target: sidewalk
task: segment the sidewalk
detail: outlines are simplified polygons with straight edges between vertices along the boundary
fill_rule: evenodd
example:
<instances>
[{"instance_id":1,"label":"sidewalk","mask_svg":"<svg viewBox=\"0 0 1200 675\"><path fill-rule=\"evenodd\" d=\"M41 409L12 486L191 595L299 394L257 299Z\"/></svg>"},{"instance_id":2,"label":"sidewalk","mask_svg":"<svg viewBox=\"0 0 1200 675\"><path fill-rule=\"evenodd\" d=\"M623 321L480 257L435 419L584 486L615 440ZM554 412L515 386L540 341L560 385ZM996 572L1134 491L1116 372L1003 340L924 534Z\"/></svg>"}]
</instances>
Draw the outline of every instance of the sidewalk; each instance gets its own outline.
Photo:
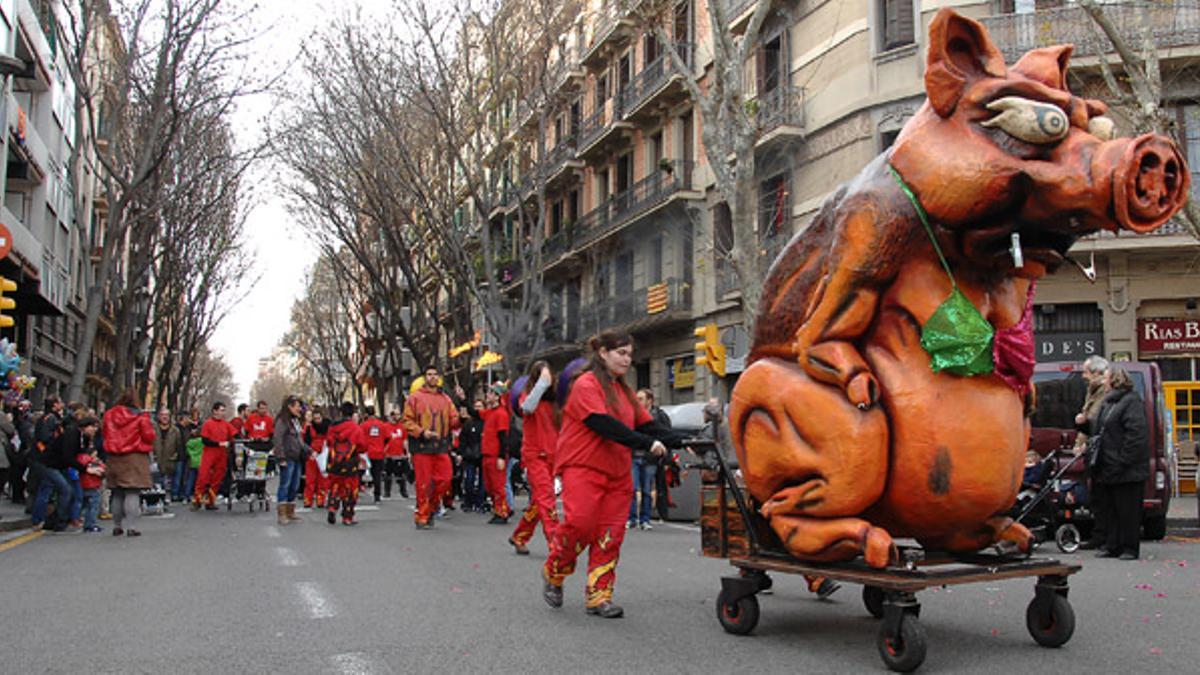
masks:
<instances>
[{"instance_id":1,"label":"sidewalk","mask_svg":"<svg viewBox=\"0 0 1200 675\"><path fill-rule=\"evenodd\" d=\"M1182 531L1195 532L1200 529L1200 513L1198 513L1198 498L1196 494L1185 494L1172 497L1167 518L1167 524L1168 532L1175 533Z\"/></svg>"},{"instance_id":2,"label":"sidewalk","mask_svg":"<svg viewBox=\"0 0 1200 675\"><path fill-rule=\"evenodd\" d=\"M0 500L0 532L6 532L28 528L31 524L29 516L25 514L24 510L25 506L11 503L6 497Z\"/></svg>"}]
</instances>

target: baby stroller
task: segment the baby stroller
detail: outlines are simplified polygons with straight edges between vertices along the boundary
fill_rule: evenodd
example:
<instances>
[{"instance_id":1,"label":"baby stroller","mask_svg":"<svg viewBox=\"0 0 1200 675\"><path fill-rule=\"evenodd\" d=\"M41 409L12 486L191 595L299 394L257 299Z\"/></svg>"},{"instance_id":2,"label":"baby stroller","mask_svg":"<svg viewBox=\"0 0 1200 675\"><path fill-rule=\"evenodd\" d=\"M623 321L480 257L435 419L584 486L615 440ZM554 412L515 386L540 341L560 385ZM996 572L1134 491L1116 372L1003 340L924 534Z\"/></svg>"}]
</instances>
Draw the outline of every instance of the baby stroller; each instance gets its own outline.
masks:
<instances>
[{"instance_id":1,"label":"baby stroller","mask_svg":"<svg viewBox=\"0 0 1200 675\"><path fill-rule=\"evenodd\" d=\"M250 512L255 509L256 503L264 512L270 508L266 485L271 446L271 441L247 440L236 440L234 446L233 477L227 498L227 510L232 510L235 501L248 501Z\"/></svg>"},{"instance_id":2,"label":"baby stroller","mask_svg":"<svg viewBox=\"0 0 1200 675\"><path fill-rule=\"evenodd\" d=\"M1013 510L1015 520L1025 525L1034 536L1035 545L1052 539L1063 553L1073 553L1078 549L1085 533L1089 533L1093 523L1093 515L1090 510L1086 483L1081 476L1073 478L1066 476L1069 472L1082 470L1083 456L1055 449L1027 472Z\"/></svg>"},{"instance_id":3,"label":"baby stroller","mask_svg":"<svg viewBox=\"0 0 1200 675\"><path fill-rule=\"evenodd\" d=\"M169 495L163 484L162 475L158 470L157 465L152 464L151 478L152 482L151 488L141 490L139 494L139 504L140 512L144 515L150 515L165 516L168 509Z\"/></svg>"}]
</instances>

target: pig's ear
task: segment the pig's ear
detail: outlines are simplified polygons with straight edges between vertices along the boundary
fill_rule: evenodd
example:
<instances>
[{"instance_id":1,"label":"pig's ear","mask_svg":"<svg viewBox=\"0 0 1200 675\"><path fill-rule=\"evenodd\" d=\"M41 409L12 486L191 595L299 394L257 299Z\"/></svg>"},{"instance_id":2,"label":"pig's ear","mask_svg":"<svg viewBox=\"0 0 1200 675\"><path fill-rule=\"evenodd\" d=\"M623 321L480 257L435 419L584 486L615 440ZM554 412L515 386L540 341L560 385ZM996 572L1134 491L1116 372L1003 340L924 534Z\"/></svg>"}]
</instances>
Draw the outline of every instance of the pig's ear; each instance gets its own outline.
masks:
<instances>
[{"instance_id":1,"label":"pig's ear","mask_svg":"<svg viewBox=\"0 0 1200 675\"><path fill-rule=\"evenodd\" d=\"M1033 80L1062 91L1068 91L1067 80L1067 74L1070 57L1073 51L1073 45L1059 45L1031 50L1021 57L1010 69L1014 72L1018 72Z\"/></svg>"},{"instance_id":2,"label":"pig's ear","mask_svg":"<svg viewBox=\"0 0 1200 675\"><path fill-rule=\"evenodd\" d=\"M940 116L947 117L952 113L969 81L985 76L1004 77L1006 73L1003 57L991 40L985 28L978 22L960 15L952 10L943 8L935 16L930 25L925 83L929 101Z\"/></svg>"}]
</instances>

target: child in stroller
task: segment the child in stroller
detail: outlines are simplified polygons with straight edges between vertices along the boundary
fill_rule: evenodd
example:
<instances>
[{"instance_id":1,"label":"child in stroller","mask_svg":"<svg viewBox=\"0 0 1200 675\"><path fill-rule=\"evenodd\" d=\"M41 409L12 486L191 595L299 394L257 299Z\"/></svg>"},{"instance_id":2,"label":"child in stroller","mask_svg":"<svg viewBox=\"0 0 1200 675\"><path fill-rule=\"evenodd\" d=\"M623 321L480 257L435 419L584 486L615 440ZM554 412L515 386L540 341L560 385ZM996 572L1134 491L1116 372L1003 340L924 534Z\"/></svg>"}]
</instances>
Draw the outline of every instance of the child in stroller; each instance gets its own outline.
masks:
<instances>
[{"instance_id":1,"label":"child in stroller","mask_svg":"<svg viewBox=\"0 0 1200 675\"><path fill-rule=\"evenodd\" d=\"M1080 472L1082 468L1081 456L1055 449L1043 459L1036 451L1031 450L1027 453L1022 484L1012 514L1016 521L1025 525L1034 535L1035 545L1053 539L1060 550L1070 554L1078 549L1084 535L1092 526L1092 515L1089 509L1086 484ZM1076 471L1074 476L1066 475Z\"/></svg>"}]
</instances>

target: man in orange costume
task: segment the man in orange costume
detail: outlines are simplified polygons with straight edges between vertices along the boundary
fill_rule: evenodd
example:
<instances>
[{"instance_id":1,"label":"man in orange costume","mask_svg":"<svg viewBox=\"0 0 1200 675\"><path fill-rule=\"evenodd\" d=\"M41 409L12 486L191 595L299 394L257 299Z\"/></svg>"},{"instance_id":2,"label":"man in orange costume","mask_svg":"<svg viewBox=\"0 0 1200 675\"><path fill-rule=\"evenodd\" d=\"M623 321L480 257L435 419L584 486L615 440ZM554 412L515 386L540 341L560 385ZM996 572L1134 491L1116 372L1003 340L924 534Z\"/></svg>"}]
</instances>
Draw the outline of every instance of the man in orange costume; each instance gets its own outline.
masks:
<instances>
[{"instance_id":1,"label":"man in orange costume","mask_svg":"<svg viewBox=\"0 0 1200 675\"><path fill-rule=\"evenodd\" d=\"M507 453L506 449L507 435L510 429L510 412L506 406L502 404L500 395L495 391L488 391L486 398L487 406L483 412L482 467L485 489L492 502L493 516L488 524L506 524L511 513L506 491L507 479L506 470Z\"/></svg>"},{"instance_id":2,"label":"man in orange costume","mask_svg":"<svg viewBox=\"0 0 1200 675\"><path fill-rule=\"evenodd\" d=\"M213 403L211 417L201 426L201 436L203 447L201 463L196 482L191 510L199 510L202 500L206 510L216 510L216 495L226 472L231 441L237 434L235 427L224 419L226 407L222 402Z\"/></svg>"},{"instance_id":3,"label":"man in orange costume","mask_svg":"<svg viewBox=\"0 0 1200 675\"><path fill-rule=\"evenodd\" d=\"M329 476L330 488L327 504L327 522L335 525L339 506L342 512L342 521L344 525L355 525L355 507L358 499L360 468L362 459L360 446L356 443L359 435L359 427L355 419L355 408L353 403L343 402L340 407L342 419L329 429L327 440L331 450L327 461L327 472Z\"/></svg>"},{"instance_id":4,"label":"man in orange costume","mask_svg":"<svg viewBox=\"0 0 1200 675\"><path fill-rule=\"evenodd\" d=\"M540 520L549 547L557 522L553 475L553 454L558 438L557 415L553 378L549 365L544 361L537 361L531 367L529 378L519 398L519 410L524 420L521 456L531 493L530 501L509 541L518 555L529 555L527 545L533 535Z\"/></svg>"},{"instance_id":5,"label":"man in orange costume","mask_svg":"<svg viewBox=\"0 0 1200 675\"><path fill-rule=\"evenodd\" d=\"M449 455L452 431L460 426L460 421L453 401L438 388L439 378L438 369L431 365L424 369L424 386L409 397L405 405L402 423L409 436L409 452L414 468L417 509L414 519L416 529L427 530L433 527L433 515L443 495L449 490L452 477L453 469Z\"/></svg>"}]
</instances>

